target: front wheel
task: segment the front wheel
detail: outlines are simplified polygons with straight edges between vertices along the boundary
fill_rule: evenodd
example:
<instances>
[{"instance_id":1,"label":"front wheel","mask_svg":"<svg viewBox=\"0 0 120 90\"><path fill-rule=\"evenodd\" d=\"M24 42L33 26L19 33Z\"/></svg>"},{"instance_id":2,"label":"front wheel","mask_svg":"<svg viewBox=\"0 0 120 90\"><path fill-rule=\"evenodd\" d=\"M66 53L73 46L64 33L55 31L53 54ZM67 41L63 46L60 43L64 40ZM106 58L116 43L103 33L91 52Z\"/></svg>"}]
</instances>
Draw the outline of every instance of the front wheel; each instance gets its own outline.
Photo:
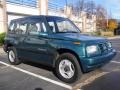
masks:
<instances>
[{"instance_id":1,"label":"front wheel","mask_svg":"<svg viewBox=\"0 0 120 90\"><path fill-rule=\"evenodd\" d=\"M13 47L9 47L8 54L8 59L10 63L10 64L15 65L17 65L21 63L22 62L18 59L17 54L17 52L15 48Z\"/></svg>"},{"instance_id":2,"label":"front wheel","mask_svg":"<svg viewBox=\"0 0 120 90\"><path fill-rule=\"evenodd\" d=\"M59 79L67 83L72 83L78 80L80 79L78 78L80 78L82 74L81 70L80 65L76 57L72 54L69 53L65 53L61 55L60 56L56 62L56 73Z\"/></svg>"}]
</instances>

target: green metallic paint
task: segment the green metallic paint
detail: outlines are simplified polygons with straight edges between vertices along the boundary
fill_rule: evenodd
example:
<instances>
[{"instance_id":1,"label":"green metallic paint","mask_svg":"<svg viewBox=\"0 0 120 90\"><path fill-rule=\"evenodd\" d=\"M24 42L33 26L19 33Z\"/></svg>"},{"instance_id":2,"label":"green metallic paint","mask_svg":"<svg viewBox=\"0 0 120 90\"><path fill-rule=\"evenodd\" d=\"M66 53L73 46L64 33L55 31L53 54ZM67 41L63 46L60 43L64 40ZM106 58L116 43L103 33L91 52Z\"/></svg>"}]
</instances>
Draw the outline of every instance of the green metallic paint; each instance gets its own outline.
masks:
<instances>
[{"instance_id":1,"label":"green metallic paint","mask_svg":"<svg viewBox=\"0 0 120 90\"><path fill-rule=\"evenodd\" d=\"M70 50L75 53L78 57L80 59L78 59L82 68L84 72L86 72L93 69L98 67L101 66L107 62L108 62L115 56L116 52L116 51L112 49L111 52L110 52L106 54L100 55L93 57L88 57L86 53L86 46L92 45L96 45L100 43L104 43L108 41L107 40L103 38L99 37L97 37L85 35L78 33L42 33L37 36L32 36L27 33L26 35L22 35L8 34L5 39L4 50L8 50L7 49L9 46L10 45L14 46L17 50L18 56L20 58L29 59L35 62L41 63L45 65L55 66L53 65L55 62L55 61L58 54L57 50L64 49ZM80 42L80 45L77 45L73 43L76 42ZM49 32L49 28L47 25L48 28L47 28Z\"/></svg>"}]
</instances>

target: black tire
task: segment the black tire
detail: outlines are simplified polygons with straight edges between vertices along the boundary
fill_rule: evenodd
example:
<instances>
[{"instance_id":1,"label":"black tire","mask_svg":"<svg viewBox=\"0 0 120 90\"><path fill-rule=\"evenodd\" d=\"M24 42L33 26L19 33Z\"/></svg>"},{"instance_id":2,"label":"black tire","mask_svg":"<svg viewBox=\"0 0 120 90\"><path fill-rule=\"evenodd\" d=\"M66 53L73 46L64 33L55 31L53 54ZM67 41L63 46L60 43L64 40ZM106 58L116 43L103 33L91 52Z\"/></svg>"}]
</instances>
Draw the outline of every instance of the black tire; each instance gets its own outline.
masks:
<instances>
[{"instance_id":1,"label":"black tire","mask_svg":"<svg viewBox=\"0 0 120 90\"><path fill-rule=\"evenodd\" d=\"M22 63L21 62L18 58L17 56L17 52L15 47L9 47L8 50L8 59L10 63L10 64L14 65L18 65ZM15 57L13 61L10 60L10 53L13 52Z\"/></svg>"},{"instance_id":2,"label":"black tire","mask_svg":"<svg viewBox=\"0 0 120 90\"><path fill-rule=\"evenodd\" d=\"M77 81L82 77L82 73L79 62L78 61L76 57L72 54L68 53L63 53L65 54L61 54L56 62L55 70L56 72L57 77L64 82L69 83L73 83ZM64 78L60 72L59 67L61 61L66 59L69 60L71 63L72 61L72 63L74 66L74 70L75 70L74 74L71 78L67 79L69 78Z\"/></svg>"}]
</instances>

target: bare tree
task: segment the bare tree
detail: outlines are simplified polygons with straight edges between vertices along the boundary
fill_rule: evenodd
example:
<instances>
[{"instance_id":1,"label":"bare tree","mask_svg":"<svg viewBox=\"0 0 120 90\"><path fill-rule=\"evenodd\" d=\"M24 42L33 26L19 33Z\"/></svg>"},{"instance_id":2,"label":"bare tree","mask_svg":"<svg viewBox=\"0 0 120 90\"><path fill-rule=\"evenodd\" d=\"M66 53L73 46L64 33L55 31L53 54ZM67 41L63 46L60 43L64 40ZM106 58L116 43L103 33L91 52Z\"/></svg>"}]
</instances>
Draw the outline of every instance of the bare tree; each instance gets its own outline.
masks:
<instances>
[{"instance_id":1,"label":"bare tree","mask_svg":"<svg viewBox=\"0 0 120 90\"><path fill-rule=\"evenodd\" d=\"M77 4L80 4L78 5L79 11L83 11L85 6L85 0L79 0Z\"/></svg>"},{"instance_id":2,"label":"bare tree","mask_svg":"<svg viewBox=\"0 0 120 90\"><path fill-rule=\"evenodd\" d=\"M96 17L97 29L100 30L100 29L105 30L107 27L107 11L102 5L98 5L96 9Z\"/></svg>"},{"instance_id":3,"label":"bare tree","mask_svg":"<svg viewBox=\"0 0 120 90\"><path fill-rule=\"evenodd\" d=\"M105 19L107 16L107 11L103 6L99 5L98 5L96 9L96 15L98 19Z\"/></svg>"},{"instance_id":4,"label":"bare tree","mask_svg":"<svg viewBox=\"0 0 120 90\"><path fill-rule=\"evenodd\" d=\"M89 13L90 14L96 14L96 5L94 1L87 1L85 4L85 11Z\"/></svg>"},{"instance_id":5,"label":"bare tree","mask_svg":"<svg viewBox=\"0 0 120 90\"><path fill-rule=\"evenodd\" d=\"M74 6L73 9L74 14L77 14L79 16L82 11L85 11L85 4L86 0L78 0Z\"/></svg>"},{"instance_id":6,"label":"bare tree","mask_svg":"<svg viewBox=\"0 0 120 90\"><path fill-rule=\"evenodd\" d=\"M78 0L74 6L73 9L73 14L80 16L80 13L83 11L87 13L87 18L93 18L90 16L95 15L96 15L97 30L101 30L99 29L105 30L107 27L107 19L106 19L108 15L107 16L107 11L102 5L98 5L92 0Z\"/></svg>"},{"instance_id":7,"label":"bare tree","mask_svg":"<svg viewBox=\"0 0 120 90\"><path fill-rule=\"evenodd\" d=\"M86 0L79 0L76 4L74 8L73 9L74 13L79 13L83 11L84 11L90 14L95 14L96 12L96 5L94 1L88 0L90 1Z\"/></svg>"}]
</instances>

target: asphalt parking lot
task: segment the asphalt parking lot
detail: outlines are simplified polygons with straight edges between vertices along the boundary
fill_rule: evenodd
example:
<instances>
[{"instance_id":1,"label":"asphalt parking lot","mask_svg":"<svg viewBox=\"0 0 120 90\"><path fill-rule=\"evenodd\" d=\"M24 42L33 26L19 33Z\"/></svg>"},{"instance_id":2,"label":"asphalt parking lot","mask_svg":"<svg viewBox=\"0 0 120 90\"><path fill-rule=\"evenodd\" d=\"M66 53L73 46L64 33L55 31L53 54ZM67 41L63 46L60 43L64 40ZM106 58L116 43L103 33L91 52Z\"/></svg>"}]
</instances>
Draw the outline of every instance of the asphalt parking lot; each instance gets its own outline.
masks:
<instances>
[{"instance_id":1,"label":"asphalt parking lot","mask_svg":"<svg viewBox=\"0 0 120 90\"><path fill-rule=\"evenodd\" d=\"M66 84L57 79L53 72L52 71L53 69L49 67L47 67L33 63L28 62L24 62L23 64L17 66L13 66L9 65L9 63L7 59L7 55L3 52L2 48L0 48L0 90L68 90L72 89L77 90L113 90L120 90L120 84L119 86L120 81L120 77L119 79L120 73L120 43L120 39L111 39L113 40L109 40L113 43L113 47L117 50L117 54L115 58L108 64L101 68L101 69L93 71L93 72L85 74L81 81L78 82L73 84Z\"/></svg>"}]
</instances>

